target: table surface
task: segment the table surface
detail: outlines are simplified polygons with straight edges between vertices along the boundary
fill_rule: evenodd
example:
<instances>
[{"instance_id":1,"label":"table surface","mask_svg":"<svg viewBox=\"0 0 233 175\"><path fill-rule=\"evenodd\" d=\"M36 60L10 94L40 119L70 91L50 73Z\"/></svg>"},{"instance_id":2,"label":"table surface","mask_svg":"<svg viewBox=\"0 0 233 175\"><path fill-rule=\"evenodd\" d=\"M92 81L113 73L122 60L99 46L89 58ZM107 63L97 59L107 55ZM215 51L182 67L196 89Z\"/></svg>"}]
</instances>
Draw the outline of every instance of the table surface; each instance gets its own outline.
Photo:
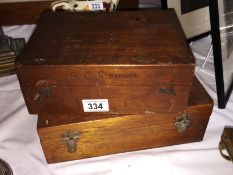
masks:
<instances>
[{"instance_id":1,"label":"table surface","mask_svg":"<svg viewBox=\"0 0 233 175\"><path fill-rule=\"evenodd\" d=\"M11 166L15 175L76 175L80 174L84 175L112 175L131 174L135 175L140 174L153 175L157 174L168 175L221 175L219 174L229 175L233 175L233 168L232 163L225 160L220 156L218 149L218 145L222 131L225 125L233 125L233 96L231 95L226 109L218 109L216 103L216 94L215 79L213 76L213 63L210 58L205 67L205 72L199 68L204 63L204 56L210 47L211 40L210 36L191 44L192 49L196 58L196 65L195 74L215 102L215 104L203 141L192 143L172 146L118 154L87 159L47 165L40 143L36 127L37 125L37 115L29 115L22 95L17 77L14 75L0 78L0 157L8 162ZM4 27L5 34L15 37L25 37L27 41L35 26L33 25L25 25L23 26L16 26Z\"/></svg>"}]
</instances>

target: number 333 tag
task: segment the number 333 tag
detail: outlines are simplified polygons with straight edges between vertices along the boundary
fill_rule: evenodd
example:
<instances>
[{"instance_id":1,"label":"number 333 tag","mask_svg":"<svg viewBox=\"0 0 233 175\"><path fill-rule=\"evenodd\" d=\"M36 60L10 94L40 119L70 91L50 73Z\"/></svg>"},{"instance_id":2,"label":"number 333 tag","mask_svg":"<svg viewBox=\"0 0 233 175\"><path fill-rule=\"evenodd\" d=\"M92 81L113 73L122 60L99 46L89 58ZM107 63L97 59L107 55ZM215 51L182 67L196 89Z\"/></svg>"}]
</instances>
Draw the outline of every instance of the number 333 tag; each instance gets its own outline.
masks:
<instances>
[{"instance_id":1,"label":"number 333 tag","mask_svg":"<svg viewBox=\"0 0 233 175\"><path fill-rule=\"evenodd\" d=\"M109 108L108 99L84 99L86 100L82 100L82 101L84 112L108 112L109 110Z\"/></svg>"},{"instance_id":2,"label":"number 333 tag","mask_svg":"<svg viewBox=\"0 0 233 175\"><path fill-rule=\"evenodd\" d=\"M103 3L102 1L87 1L87 2L89 6L89 10L91 11L95 11L104 10Z\"/></svg>"}]
</instances>

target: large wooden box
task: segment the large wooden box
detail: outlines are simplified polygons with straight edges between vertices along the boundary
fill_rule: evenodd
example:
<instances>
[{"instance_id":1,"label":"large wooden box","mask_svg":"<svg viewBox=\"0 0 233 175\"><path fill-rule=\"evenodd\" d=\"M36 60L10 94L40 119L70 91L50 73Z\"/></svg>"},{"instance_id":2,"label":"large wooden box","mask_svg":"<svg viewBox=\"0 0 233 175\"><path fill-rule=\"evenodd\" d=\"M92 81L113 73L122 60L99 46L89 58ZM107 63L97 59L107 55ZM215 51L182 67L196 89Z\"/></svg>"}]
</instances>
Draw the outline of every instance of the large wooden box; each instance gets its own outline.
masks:
<instances>
[{"instance_id":1,"label":"large wooden box","mask_svg":"<svg viewBox=\"0 0 233 175\"><path fill-rule=\"evenodd\" d=\"M70 110L79 111L80 115L84 114L82 100L85 99L107 99L109 104L109 109L108 114L114 114L177 113L182 112L186 109L194 71L194 57L188 45L186 44L185 37L174 10L166 11L141 11L102 13L87 13L45 12L40 18L36 28L21 56L17 60L17 74L26 103L30 113L39 113L49 108L51 111L55 111L61 106Z\"/></svg>"},{"instance_id":2,"label":"large wooden box","mask_svg":"<svg viewBox=\"0 0 233 175\"><path fill-rule=\"evenodd\" d=\"M45 112L39 116L38 123L38 131L43 149L48 163L52 163L71 160L80 159L110 154L132 151L151 148L177 144L199 141L203 138L212 110L213 104L211 99L196 79L195 80L190 96L186 112L182 114L176 113L152 114L117 115L110 115L104 116L98 115L86 116L69 111L62 113L58 111L56 113L49 111ZM76 151L71 153L67 151L67 146L64 139L64 134L68 132L77 132L80 134L76 144ZM178 130L180 124L187 124L188 123L186 130ZM185 120L181 120L182 117L186 117Z\"/></svg>"}]
</instances>

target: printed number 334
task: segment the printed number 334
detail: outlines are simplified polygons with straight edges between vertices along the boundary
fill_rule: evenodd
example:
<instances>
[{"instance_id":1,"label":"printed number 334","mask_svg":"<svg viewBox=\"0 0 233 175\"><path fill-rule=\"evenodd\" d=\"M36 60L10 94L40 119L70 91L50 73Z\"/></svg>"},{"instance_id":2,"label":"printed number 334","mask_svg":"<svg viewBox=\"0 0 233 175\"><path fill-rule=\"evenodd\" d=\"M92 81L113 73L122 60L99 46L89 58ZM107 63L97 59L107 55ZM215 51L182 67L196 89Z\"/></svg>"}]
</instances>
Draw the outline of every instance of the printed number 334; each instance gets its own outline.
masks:
<instances>
[{"instance_id":1,"label":"printed number 334","mask_svg":"<svg viewBox=\"0 0 233 175\"><path fill-rule=\"evenodd\" d=\"M98 103L88 103L88 108L89 110L96 109L103 109L103 107L102 103L96 104Z\"/></svg>"}]
</instances>

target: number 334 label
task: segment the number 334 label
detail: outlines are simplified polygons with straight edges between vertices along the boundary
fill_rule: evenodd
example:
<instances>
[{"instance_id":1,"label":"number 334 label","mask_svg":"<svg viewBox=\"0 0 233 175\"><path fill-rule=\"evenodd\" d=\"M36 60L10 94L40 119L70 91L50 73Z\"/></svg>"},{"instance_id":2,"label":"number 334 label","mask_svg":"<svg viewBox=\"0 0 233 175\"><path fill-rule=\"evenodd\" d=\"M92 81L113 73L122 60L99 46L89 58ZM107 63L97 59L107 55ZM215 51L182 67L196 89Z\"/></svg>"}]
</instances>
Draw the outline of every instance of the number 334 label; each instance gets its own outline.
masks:
<instances>
[{"instance_id":1,"label":"number 334 label","mask_svg":"<svg viewBox=\"0 0 233 175\"><path fill-rule=\"evenodd\" d=\"M109 108L108 99L84 99L86 100L82 100L82 101L84 112L108 112L109 110Z\"/></svg>"}]
</instances>

